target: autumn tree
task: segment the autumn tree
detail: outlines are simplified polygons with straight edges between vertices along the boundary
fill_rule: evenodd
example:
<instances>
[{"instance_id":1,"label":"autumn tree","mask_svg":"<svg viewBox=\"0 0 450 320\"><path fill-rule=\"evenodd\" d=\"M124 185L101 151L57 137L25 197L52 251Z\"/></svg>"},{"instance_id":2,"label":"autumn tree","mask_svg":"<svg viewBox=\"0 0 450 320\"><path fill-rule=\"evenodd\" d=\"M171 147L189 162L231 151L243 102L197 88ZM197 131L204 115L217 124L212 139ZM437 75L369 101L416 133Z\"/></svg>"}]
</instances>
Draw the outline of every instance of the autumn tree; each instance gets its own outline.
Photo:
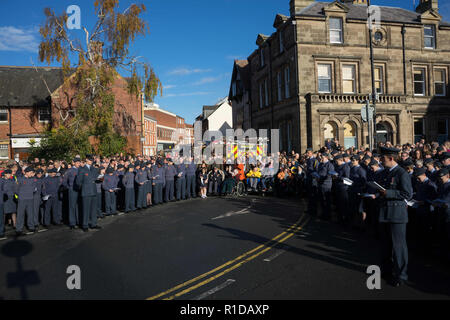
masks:
<instances>
[{"instance_id":1,"label":"autumn tree","mask_svg":"<svg viewBox=\"0 0 450 320\"><path fill-rule=\"evenodd\" d=\"M46 21L40 28L41 42L39 48L39 60L50 64L56 61L61 64L64 76L64 95L52 99L54 109L56 107L59 126L46 133L41 148L54 149L52 143L57 146L69 141L78 141L77 145L72 143L65 150L68 157L86 152L86 139L90 138L98 143L95 151L106 156L124 150L126 140L114 126L114 116L118 113L112 87L118 73L127 73L128 93L139 99L143 94L147 102L151 102L158 93L162 94L162 85L151 66L137 57L130 54L130 47L138 36L146 36L149 32L148 24L140 17L146 10L145 4L133 4L120 13L118 0L94 0L96 22L89 31L86 26L82 26L81 38L73 38L74 32L69 32L67 25L68 15L64 12L58 16L50 7L44 10ZM34 149L42 154L43 150Z\"/></svg>"}]
</instances>

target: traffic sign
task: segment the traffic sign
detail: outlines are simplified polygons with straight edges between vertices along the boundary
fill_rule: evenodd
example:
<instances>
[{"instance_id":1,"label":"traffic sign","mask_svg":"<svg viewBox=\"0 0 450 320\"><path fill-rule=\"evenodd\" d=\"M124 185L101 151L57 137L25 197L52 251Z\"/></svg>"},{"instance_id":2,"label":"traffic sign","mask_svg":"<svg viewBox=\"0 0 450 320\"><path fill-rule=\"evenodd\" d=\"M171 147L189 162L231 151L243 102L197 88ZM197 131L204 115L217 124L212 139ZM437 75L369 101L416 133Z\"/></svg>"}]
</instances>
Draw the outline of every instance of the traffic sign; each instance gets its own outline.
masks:
<instances>
[{"instance_id":1,"label":"traffic sign","mask_svg":"<svg viewBox=\"0 0 450 320\"><path fill-rule=\"evenodd\" d=\"M374 110L373 106L367 105L367 104L363 106L361 110L361 115L363 122L367 122L368 120L372 121L373 120ZM368 111L367 109L368 107Z\"/></svg>"}]
</instances>

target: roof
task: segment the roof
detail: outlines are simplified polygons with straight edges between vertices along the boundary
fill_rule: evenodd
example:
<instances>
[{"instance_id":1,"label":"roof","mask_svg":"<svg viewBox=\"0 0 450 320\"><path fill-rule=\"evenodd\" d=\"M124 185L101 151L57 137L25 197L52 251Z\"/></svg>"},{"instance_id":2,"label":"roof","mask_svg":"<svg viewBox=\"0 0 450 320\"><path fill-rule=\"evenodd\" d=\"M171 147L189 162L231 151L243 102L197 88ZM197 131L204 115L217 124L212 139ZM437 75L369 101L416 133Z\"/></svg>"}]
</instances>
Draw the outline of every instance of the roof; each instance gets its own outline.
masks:
<instances>
[{"instance_id":1,"label":"roof","mask_svg":"<svg viewBox=\"0 0 450 320\"><path fill-rule=\"evenodd\" d=\"M420 19L421 14L413 11L395 7L379 6L381 13L381 22L395 22L406 23L421 24ZM348 19L362 20L367 21L367 5L362 4L340 3L349 9L347 16ZM314 3L306 7L295 15L300 16L325 17L323 10L324 7L330 5L330 2L314 2ZM450 26L450 23L441 21L440 25L445 26Z\"/></svg>"},{"instance_id":2,"label":"roof","mask_svg":"<svg viewBox=\"0 0 450 320\"><path fill-rule=\"evenodd\" d=\"M22 107L35 106L48 106L50 94L42 78L45 79L50 91L52 93L63 84L64 79L62 69L53 67L29 67L7 66L0 66L0 106Z\"/></svg>"}]
</instances>

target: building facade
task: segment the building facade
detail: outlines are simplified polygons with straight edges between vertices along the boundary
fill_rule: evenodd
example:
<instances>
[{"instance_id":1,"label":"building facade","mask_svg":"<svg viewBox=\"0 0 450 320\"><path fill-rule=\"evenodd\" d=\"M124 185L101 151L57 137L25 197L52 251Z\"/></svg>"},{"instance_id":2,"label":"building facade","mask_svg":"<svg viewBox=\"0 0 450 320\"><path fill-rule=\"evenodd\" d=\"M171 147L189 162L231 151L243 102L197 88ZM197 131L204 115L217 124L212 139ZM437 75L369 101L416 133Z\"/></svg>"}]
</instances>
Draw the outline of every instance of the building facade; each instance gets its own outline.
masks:
<instances>
[{"instance_id":1,"label":"building facade","mask_svg":"<svg viewBox=\"0 0 450 320\"><path fill-rule=\"evenodd\" d=\"M144 115L144 134L143 151L143 155L153 156L156 155L157 151L157 123L156 119L146 115Z\"/></svg>"},{"instance_id":2,"label":"building facade","mask_svg":"<svg viewBox=\"0 0 450 320\"><path fill-rule=\"evenodd\" d=\"M423 137L429 140L442 142L448 139L450 120L449 78L450 58L450 24L441 19L437 0L421 0L415 12L393 7L377 7L381 21L374 28L371 40L367 24L367 4L365 0L345 0L330 2L317 2L313 0L290 0L290 17L277 14L274 24L275 31L271 36L257 35L258 48L248 57L250 88L242 88L250 93L250 126L255 129L280 129L280 150L304 151L308 147L319 149L327 138L337 140L347 147L368 146L368 127L361 119L361 106L371 97L372 87L370 56L370 40L374 49L374 80L377 93L376 116L377 142L389 141L395 144L412 143ZM233 86L239 83L234 71L229 95L233 106L239 105L239 95L233 95Z\"/></svg>"}]
</instances>

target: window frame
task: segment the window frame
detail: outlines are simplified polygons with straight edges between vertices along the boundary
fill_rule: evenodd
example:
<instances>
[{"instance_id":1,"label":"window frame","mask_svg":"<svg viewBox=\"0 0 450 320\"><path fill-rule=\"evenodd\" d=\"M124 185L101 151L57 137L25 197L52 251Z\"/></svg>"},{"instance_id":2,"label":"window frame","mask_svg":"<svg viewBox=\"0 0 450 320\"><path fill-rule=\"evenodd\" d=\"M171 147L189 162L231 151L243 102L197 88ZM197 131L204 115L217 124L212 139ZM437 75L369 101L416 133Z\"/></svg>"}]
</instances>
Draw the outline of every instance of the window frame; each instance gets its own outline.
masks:
<instances>
[{"instance_id":1,"label":"window frame","mask_svg":"<svg viewBox=\"0 0 450 320\"><path fill-rule=\"evenodd\" d=\"M447 68L441 67L435 67L433 70L433 83L434 95L437 96L442 97L446 97L447 95ZM435 72L438 71L439 71L444 73L443 78L443 82L438 82L436 81ZM443 88L444 92L443 94L437 94L436 91L436 84L438 83L443 84Z\"/></svg>"},{"instance_id":2,"label":"window frame","mask_svg":"<svg viewBox=\"0 0 450 320\"><path fill-rule=\"evenodd\" d=\"M342 44L344 43L343 30L343 18L341 17L330 17L329 20L329 42L332 44ZM331 22L332 20L336 20L340 22L340 29L335 29L331 27ZM335 41L332 41L332 32L339 32L340 37L340 41L339 42Z\"/></svg>"},{"instance_id":3,"label":"window frame","mask_svg":"<svg viewBox=\"0 0 450 320\"><path fill-rule=\"evenodd\" d=\"M52 117L51 107L38 107L38 119L39 123L49 123L51 121ZM49 116L49 119L41 120L41 115L43 115L44 114ZM45 113L41 111L45 110L44 109L48 111L48 112Z\"/></svg>"},{"instance_id":4,"label":"window frame","mask_svg":"<svg viewBox=\"0 0 450 320\"><path fill-rule=\"evenodd\" d=\"M290 92L290 82L291 84L290 77L290 66L286 66L284 70L285 89L285 98L288 99L291 97Z\"/></svg>"},{"instance_id":5,"label":"window frame","mask_svg":"<svg viewBox=\"0 0 450 320\"><path fill-rule=\"evenodd\" d=\"M267 81L268 83L267 79L268 78L264 79L264 83L265 97L265 107L268 107L269 105L269 95Z\"/></svg>"},{"instance_id":6,"label":"window frame","mask_svg":"<svg viewBox=\"0 0 450 320\"><path fill-rule=\"evenodd\" d=\"M331 62L318 62L317 65L317 88L318 93L332 93L333 91L333 63ZM320 65L325 65L329 67L329 79L321 79L319 75L319 66L322 66ZM330 91L321 91L320 88L320 81L318 80L329 80L329 85Z\"/></svg>"},{"instance_id":7,"label":"window frame","mask_svg":"<svg viewBox=\"0 0 450 320\"><path fill-rule=\"evenodd\" d=\"M386 94L385 79L385 69L384 65L375 65L374 69L376 70L378 69L382 70L380 72L380 79L378 80L374 79L376 85L377 82L381 83L380 84L381 92L377 92L377 94L384 95L382 94ZM377 90L376 87L375 85L375 90ZM374 77L375 79L375 75L374 73Z\"/></svg>"},{"instance_id":8,"label":"window frame","mask_svg":"<svg viewBox=\"0 0 450 320\"><path fill-rule=\"evenodd\" d=\"M9 159L9 145L7 144L0 144L0 159ZM6 156L2 156L1 154L1 150L6 150L7 155Z\"/></svg>"},{"instance_id":9,"label":"window frame","mask_svg":"<svg viewBox=\"0 0 450 320\"><path fill-rule=\"evenodd\" d=\"M341 66L342 89L342 93L345 94L356 94L358 93L357 74L357 64L353 63L342 63ZM344 76L344 68L347 67L352 67L353 69L353 79L345 79ZM347 81L352 81L353 83L353 92L345 92L344 89L344 82Z\"/></svg>"},{"instance_id":10,"label":"window frame","mask_svg":"<svg viewBox=\"0 0 450 320\"><path fill-rule=\"evenodd\" d=\"M0 120L0 124L5 124L9 123L9 112L8 108L0 108L0 114L6 114L6 120Z\"/></svg>"},{"instance_id":11,"label":"window frame","mask_svg":"<svg viewBox=\"0 0 450 320\"><path fill-rule=\"evenodd\" d=\"M427 96L427 68L424 66L413 66L413 90L414 96L423 97ZM415 78L415 73L416 69L419 69L423 71L423 81L420 81L424 84L422 85L423 91L423 93L421 94L416 93L416 83L420 82L418 81L416 81Z\"/></svg>"},{"instance_id":12,"label":"window frame","mask_svg":"<svg viewBox=\"0 0 450 320\"><path fill-rule=\"evenodd\" d=\"M282 95L282 76L281 71L278 71L277 74L277 98L278 102L281 102L283 98Z\"/></svg>"},{"instance_id":13,"label":"window frame","mask_svg":"<svg viewBox=\"0 0 450 320\"><path fill-rule=\"evenodd\" d=\"M436 26L432 24L425 24L424 27L423 31L424 33L424 49L428 49L432 50L436 49ZM432 47L427 47L426 44L426 39L432 39ZM432 36L430 36L426 35L426 31L425 30L431 26Z\"/></svg>"}]
</instances>

